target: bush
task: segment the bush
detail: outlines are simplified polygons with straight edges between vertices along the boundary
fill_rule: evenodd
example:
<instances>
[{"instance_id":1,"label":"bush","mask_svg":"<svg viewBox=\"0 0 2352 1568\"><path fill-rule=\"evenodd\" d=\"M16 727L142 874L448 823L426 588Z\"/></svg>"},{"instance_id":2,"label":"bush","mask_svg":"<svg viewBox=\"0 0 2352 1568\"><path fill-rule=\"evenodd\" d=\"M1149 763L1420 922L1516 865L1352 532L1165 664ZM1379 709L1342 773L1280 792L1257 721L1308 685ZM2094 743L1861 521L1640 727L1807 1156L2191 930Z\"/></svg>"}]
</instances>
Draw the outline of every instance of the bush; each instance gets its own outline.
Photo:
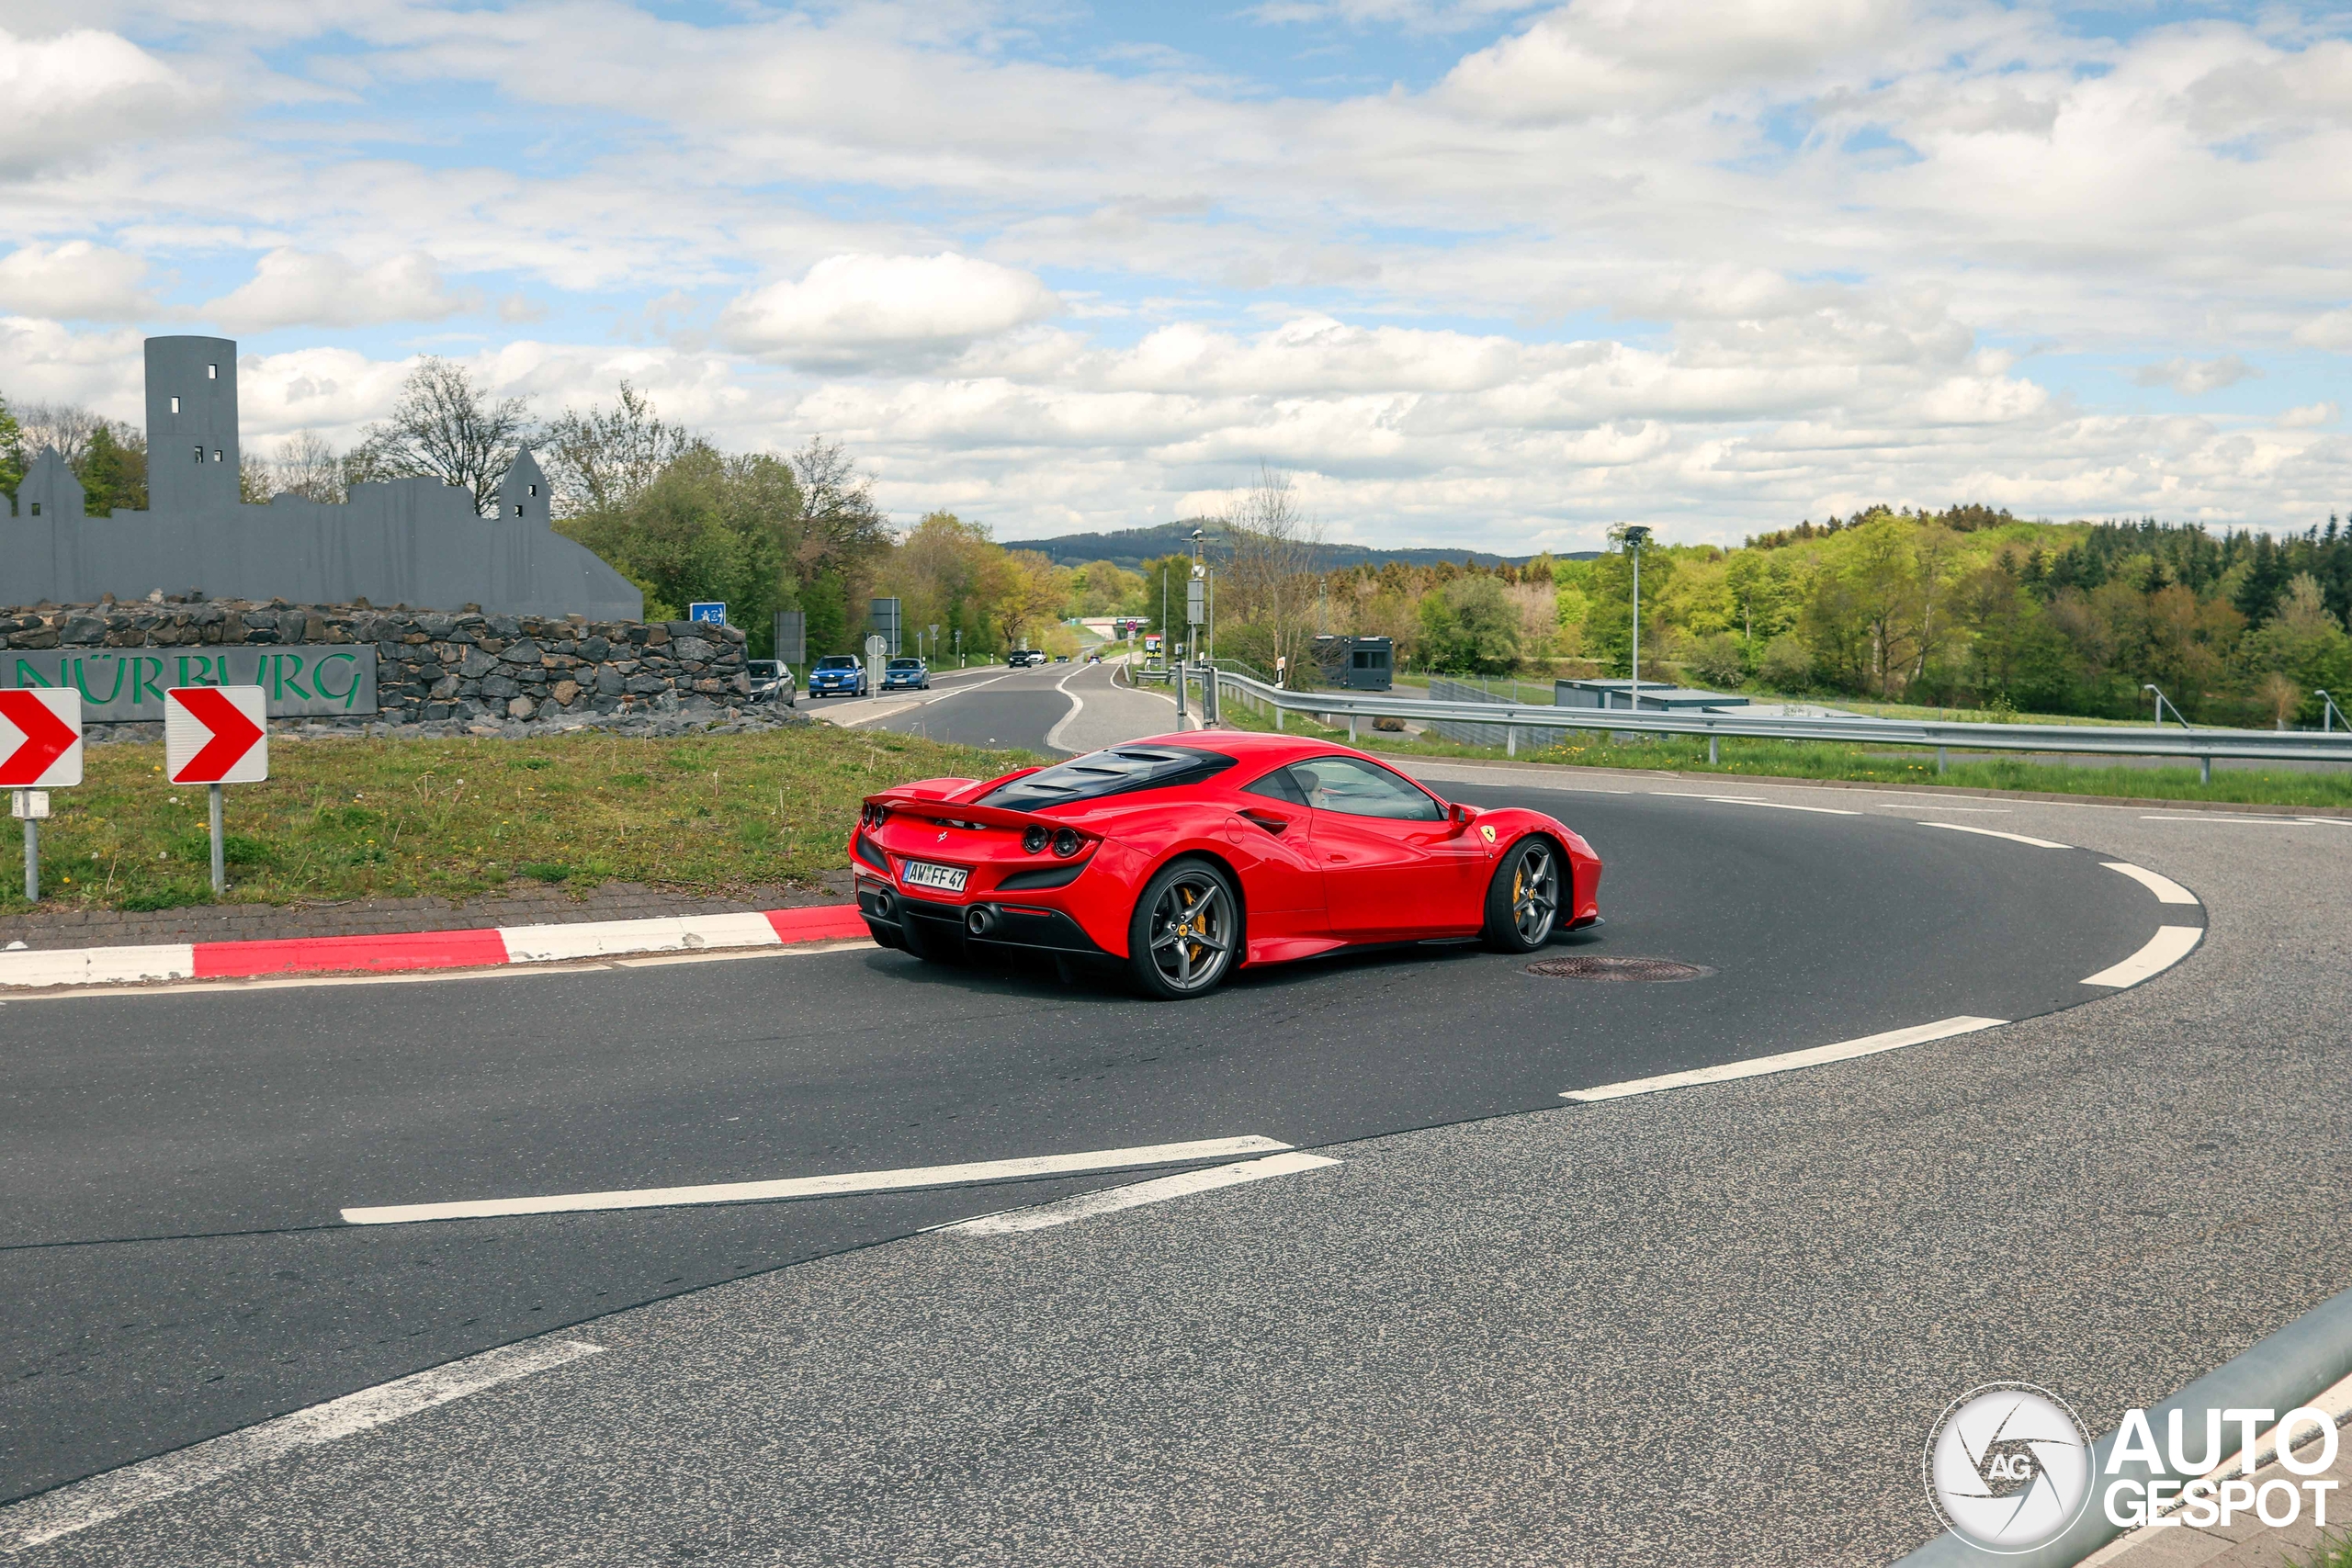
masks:
<instances>
[{"instance_id":1,"label":"bush","mask_svg":"<svg viewBox=\"0 0 2352 1568\"><path fill-rule=\"evenodd\" d=\"M1758 662L1758 674L1767 684L1778 691L1796 692L1807 689L1814 680L1815 667L1811 652L1801 639L1792 634L1782 634L1767 646Z\"/></svg>"},{"instance_id":2,"label":"bush","mask_svg":"<svg viewBox=\"0 0 2352 1568\"><path fill-rule=\"evenodd\" d=\"M1745 659L1739 640L1728 632L1719 632L1698 639L1685 661L1686 666L1711 687L1724 690L1736 690L1746 679Z\"/></svg>"}]
</instances>

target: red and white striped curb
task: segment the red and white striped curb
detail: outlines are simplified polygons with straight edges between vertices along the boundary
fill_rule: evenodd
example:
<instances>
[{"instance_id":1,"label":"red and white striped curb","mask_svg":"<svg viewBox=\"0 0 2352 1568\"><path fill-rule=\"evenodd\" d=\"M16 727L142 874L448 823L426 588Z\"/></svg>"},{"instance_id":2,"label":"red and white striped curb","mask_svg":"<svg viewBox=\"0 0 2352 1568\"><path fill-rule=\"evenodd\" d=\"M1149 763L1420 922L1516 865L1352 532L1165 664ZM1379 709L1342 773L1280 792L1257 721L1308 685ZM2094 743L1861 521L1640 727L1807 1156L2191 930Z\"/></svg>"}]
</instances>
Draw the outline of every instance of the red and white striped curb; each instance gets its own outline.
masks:
<instances>
[{"instance_id":1,"label":"red and white striped curb","mask_svg":"<svg viewBox=\"0 0 2352 1568\"><path fill-rule=\"evenodd\" d=\"M854 904L744 913L373 935L0 952L0 987L46 987L247 977L300 973L381 972L484 967L632 954L761 947L868 937L869 932Z\"/></svg>"}]
</instances>

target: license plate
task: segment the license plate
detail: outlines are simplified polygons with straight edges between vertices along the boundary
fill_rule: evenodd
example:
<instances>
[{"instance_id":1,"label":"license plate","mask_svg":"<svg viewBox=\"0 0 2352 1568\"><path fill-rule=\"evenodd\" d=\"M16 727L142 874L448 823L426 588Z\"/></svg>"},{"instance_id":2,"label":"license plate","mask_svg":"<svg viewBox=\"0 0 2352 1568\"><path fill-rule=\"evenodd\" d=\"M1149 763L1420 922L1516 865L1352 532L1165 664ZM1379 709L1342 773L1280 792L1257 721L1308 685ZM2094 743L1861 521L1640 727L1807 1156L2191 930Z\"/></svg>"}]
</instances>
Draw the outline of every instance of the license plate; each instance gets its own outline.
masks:
<instances>
[{"instance_id":1,"label":"license plate","mask_svg":"<svg viewBox=\"0 0 2352 1568\"><path fill-rule=\"evenodd\" d=\"M967 869L910 861L903 868L903 880L909 885L960 893L965 887L968 874Z\"/></svg>"}]
</instances>

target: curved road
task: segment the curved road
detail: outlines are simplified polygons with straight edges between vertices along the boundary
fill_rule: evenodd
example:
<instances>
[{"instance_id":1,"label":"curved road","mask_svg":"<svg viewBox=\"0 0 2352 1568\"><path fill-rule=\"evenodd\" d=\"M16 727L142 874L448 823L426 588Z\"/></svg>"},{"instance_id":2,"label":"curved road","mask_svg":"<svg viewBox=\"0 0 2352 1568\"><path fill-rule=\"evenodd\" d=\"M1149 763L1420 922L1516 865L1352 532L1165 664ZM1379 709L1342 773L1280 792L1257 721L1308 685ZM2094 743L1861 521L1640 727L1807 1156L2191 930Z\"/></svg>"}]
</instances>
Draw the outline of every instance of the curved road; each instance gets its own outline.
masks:
<instances>
[{"instance_id":1,"label":"curved road","mask_svg":"<svg viewBox=\"0 0 2352 1568\"><path fill-rule=\"evenodd\" d=\"M1521 962L1464 947L1419 947L1246 976L1203 1003L1158 1006L1045 973L941 970L876 949L444 981L202 991L7 1003L0 1025L11 1068L0 1099L0 1314L10 1352L0 1496L18 1496L490 1347L673 1294L1001 1209L1136 1180L1132 1171L818 1200L354 1226L343 1209L783 1179L1251 1136L1307 1147L1562 1105L1562 1092L1829 1043L1962 1015L2021 1020L2106 994L2081 982L2202 911L2165 905L2088 852L1921 825L1973 820L1944 809L1781 808L1659 785L1656 793L1564 795L1475 770L1439 789L1484 805L1521 802L1564 813L1606 859L1605 926L1557 949L1678 959L1714 971L1688 984L1599 986L1533 977ZM1102 671L1037 670L886 719L989 728L1063 725L1073 689Z\"/></svg>"}]
</instances>

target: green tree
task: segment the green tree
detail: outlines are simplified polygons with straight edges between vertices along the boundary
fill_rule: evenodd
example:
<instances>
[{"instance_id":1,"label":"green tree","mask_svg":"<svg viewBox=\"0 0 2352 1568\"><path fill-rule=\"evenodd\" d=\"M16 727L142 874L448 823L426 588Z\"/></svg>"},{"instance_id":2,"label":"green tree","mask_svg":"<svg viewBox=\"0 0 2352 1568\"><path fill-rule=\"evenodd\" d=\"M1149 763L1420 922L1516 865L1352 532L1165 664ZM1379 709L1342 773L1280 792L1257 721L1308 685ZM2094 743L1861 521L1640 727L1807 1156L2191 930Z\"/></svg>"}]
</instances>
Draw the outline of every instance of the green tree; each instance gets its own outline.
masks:
<instances>
[{"instance_id":1,"label":"green tree","mask_svg":"<svg viewBox=\"0 0 2352 1568\"><path fill-rule=\"evenodd\" d=\"M1423 595L1419 610L1421 655L1426 668L1446 671L1487 674L1508 673L1516 668L1520 655L1521 616L1503 583L1495 577L1482 574L1455 577Z\"/></svg>"},{"instance_id":2,"label":"green tree","mask_svg":"<svg viewBox=\"0 0 2352 1568\"><path fill-rule=\"evenodd\" d=\"M91 434L76 472L85 491L85 510L88 515L107 516L117 510L145 510L147 505L147 468L144 439L133 434L128 436L115 426L101 423Z\"/></svg>"},{"instance_id":3,"label":"green tree","mask_svg":"<svg viewBox=\"0 0 2352 1568\"><path fill-rule=\"evenodd\" d=\"M1620 547L1589 561L1583 585L1588 605L1584 625L1583 649L1587 656L1601 662L1619 677L1630 674L1633 637L1632 622L1634 559L1630 551ZM1663 651L1668 622L1662 608L1678 568L1670 548L1654 544L1645 547L1641 555L1642 645L1646 657L1654 658Z\"/></svg>"},{"instance_id":4,"label":"green tree","mask_svg":"<svg viewBox=\"0 0 2352 1568\"><path fill-rule=\"evenodd\" d=\"M4 399L0 399L0 491L13 498L24 474L27 459L23 447L23 434L18 423Z\"/></svg>"}]
</instances>

